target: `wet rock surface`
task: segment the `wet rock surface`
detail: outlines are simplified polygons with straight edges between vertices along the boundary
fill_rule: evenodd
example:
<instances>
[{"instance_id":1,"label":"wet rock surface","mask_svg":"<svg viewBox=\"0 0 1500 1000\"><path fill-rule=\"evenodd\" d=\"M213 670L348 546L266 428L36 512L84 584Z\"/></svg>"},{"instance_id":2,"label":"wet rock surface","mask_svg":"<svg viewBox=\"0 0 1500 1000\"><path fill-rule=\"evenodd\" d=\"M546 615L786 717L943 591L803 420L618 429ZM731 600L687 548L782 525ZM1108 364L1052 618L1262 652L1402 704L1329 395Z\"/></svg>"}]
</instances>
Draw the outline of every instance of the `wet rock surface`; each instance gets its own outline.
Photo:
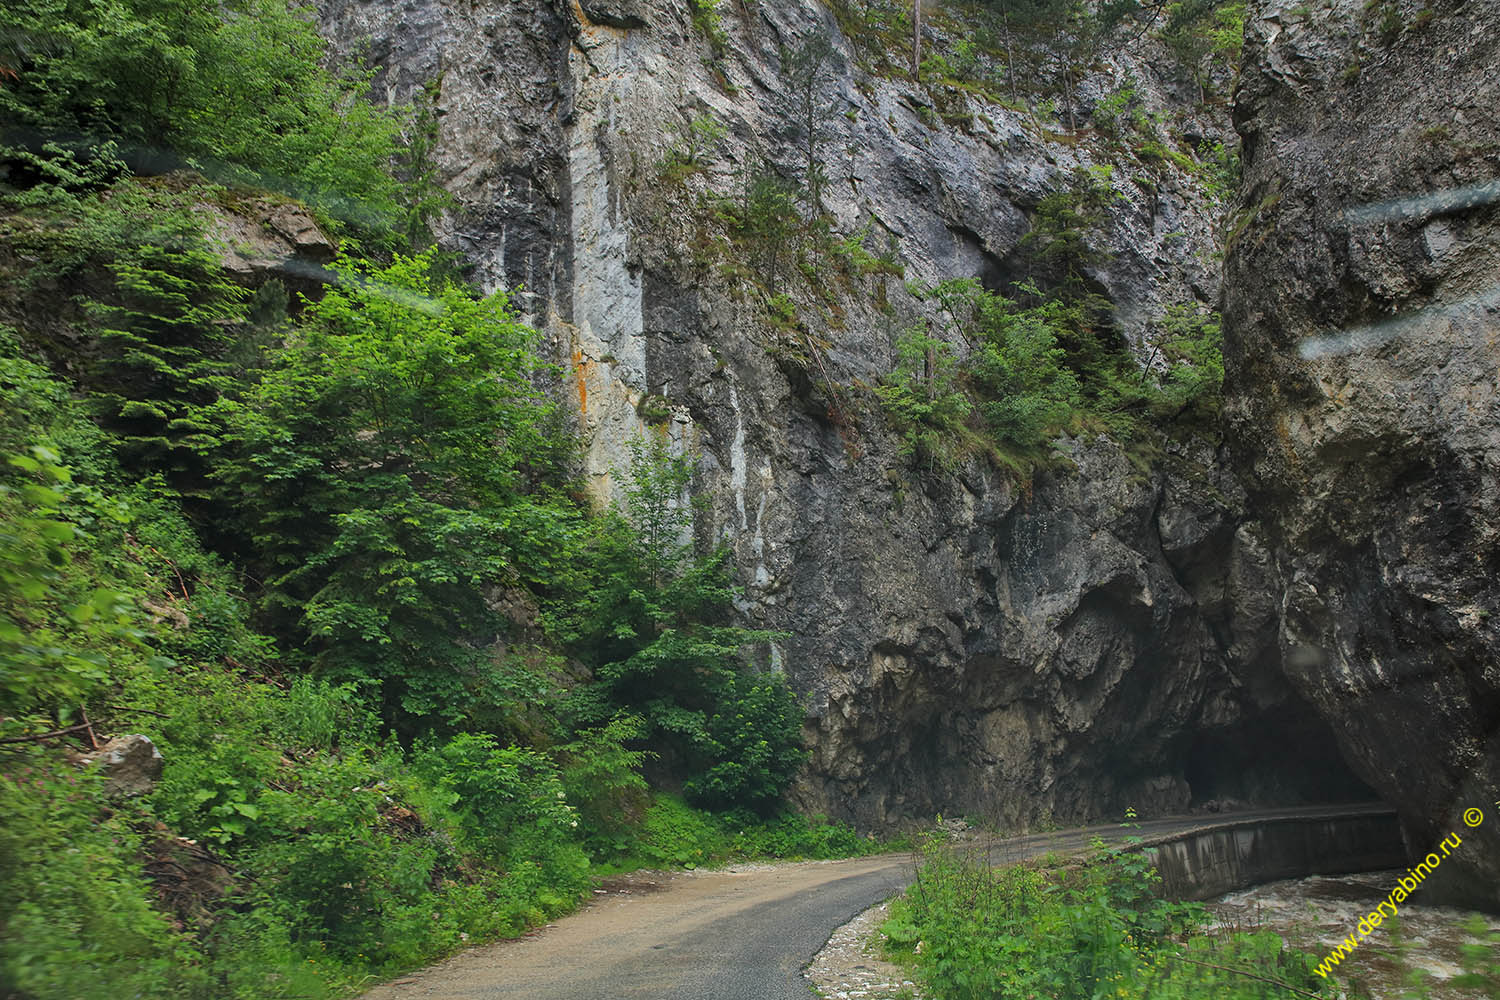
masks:
<instances>
[{"instance_id":1,"label":"wet rock surface","mask_svg":"<svg viewBox=\"0 0 1500 1000\"><path fill-rule=\"evenodd\" d=\"M1500 771L1500 407L1495 375L1500 365L1500 227L1490 186L1500 173L1500 129L1492 112L1497 95L1493 48L1500 16L1493 4L1434 3L1424 15L1381 20L1365 5L1343 1L1310 8L1277 1L1252 5L1244 70L1235 112L1244 147L1244 197L1225 282L1229 436L1235 463L1266 533L1266 576L1280 608L1276 642L1292 682L1338 734L1340 747L1364 780L1398 808L1417 855L1460 825L1466 808L1492 809ZM1443 871L1440 891L1470 903L1500 906L1500 827L1487 823Z\"/></svg>"}]
</instances>

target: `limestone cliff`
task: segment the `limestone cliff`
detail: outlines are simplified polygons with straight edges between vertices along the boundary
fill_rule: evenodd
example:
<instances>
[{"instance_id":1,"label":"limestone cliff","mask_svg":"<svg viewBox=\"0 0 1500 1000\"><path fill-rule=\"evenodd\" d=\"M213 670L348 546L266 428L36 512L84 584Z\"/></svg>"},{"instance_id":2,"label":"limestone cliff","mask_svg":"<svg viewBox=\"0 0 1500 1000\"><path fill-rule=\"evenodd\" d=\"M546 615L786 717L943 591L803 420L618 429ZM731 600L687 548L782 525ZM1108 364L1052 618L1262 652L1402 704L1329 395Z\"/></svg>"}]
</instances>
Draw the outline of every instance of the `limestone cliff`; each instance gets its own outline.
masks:
<instances>
[{"instance_id":1,"label":"limestone cliff","mask_svg":"<svg viewBox=\"0 0 1500 1000\"><path fill-rule=\"evenodd\" d=\"M1281 611L1279 639L1289 676L1333 725L1348 759L1380 794L1398 806L1416 854L1455 829L1466 839L1454 862L1440 870L1459 894L1493 907L1500 868L1496 729L1500 722L1500 323L1500 225L1496 212L1500 151L1494 48L1500 15L1493 3L1327 3L1310 7L1269 0L1255 9L1235 115L1245 150L1244 201L1226 273L1230 436L1255 507L1266 525ZM1491 817L1472 833L1460 817L1471 806Z\"/></svg>"},{"instance_id":2,"label":"limestone cliff","mask_svg":"<svg viewBox=\"0 0 1500 1000\"><path fill-rule=\"evenodd\" d=\"M944 811L984 815L1011 824L1182 809L1214 799L1277 800L1363 794L1339 760L1327 731L1279 673L1277 566L1212 440L1181 441L1144 466L1104 437L1072 441L1072 467L1023 481L975 459L949 475L920 470L904 458L867 390L892 367L895 333L931 310L888 271L837 276L789 270L779 281L797 310L779 319L741 284L705 210L759 168L792 173L807 156L787 55L817 36L830 40L801 108L817 108L824 206L841 235L863 232L913 281L975 276L998 288L1020 275L1017 253L1039 201L1077 175L1118 160L1087 128L1075 134L964 90L864 70L834 11L814 0L722 6L721 37L704 38L684 0L617 0L523 4L417 0L398 6L323 0L324 28L342 49L365 52L395 100L435 86L439 168L460 206L442 225L484 285L522 286L528 316L550 336L588 445L584 469L602 498L632 436L664 419L675 442L701 456L696 490L711 501L698 527L704 544L726 539L743 570L745 620L788 635L763 653L807 698L812 762L797 794L805 806L874 826ZM1149 167L1139 159L1087 174L1111 189L1107 218L1089 237L1101 254L1087 279L1111 303L1121 330L1136 345L1173 302L1212 302L1219 290L1214 211L1198 180L1168 158ZM1127 81L1178 134L1233 140L1222 114L1178 101L1161 52L1107 56L1078 88L1079 116ZM693 148L694 121L710 122L703 149Z\"/></svg>"}]
</instances>

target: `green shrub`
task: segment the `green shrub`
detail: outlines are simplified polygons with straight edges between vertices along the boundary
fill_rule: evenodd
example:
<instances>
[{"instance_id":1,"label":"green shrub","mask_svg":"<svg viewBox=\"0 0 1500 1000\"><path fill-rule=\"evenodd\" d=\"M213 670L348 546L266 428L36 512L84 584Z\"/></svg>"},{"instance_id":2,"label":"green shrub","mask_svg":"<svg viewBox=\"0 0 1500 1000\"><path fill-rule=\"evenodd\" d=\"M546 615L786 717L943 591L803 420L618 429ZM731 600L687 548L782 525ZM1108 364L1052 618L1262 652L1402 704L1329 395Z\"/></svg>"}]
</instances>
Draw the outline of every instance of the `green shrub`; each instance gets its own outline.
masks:
<instances>
[{"instance_id":1,"label":"green shrub","mask_svg":"<svg viewBox=\"0 0 1500 1000\"><path fill-rule=\"evenodd\" d=\"M861 836L847 824L831 822L825 817L786 813L765 819L742 813L730 813L724 819L729 830L739 829L731 837L731 847L734 853L748 857L765 857L795 859L827 859L860 856L887 847L874 839Z\"/></svg>"},{"instance_id":2,"label":"green shrub","mask_svg":"<svg viewBox=\"0 0 1500 1000\"><path fill-rule=\"evenodd\" d=\"M130 646L141 633L130 624L129 607L123 594L107 587L90 588L90 575L77 564L88 558L78 526L68 518L66 489L71 475L52 448L38 443L26 454L0 455L7 463L0 471L0 715L0 733L9 730L13 719L23 722L51 712L69 716L108 680L108 654Z\"/></svg>"},{"instance_id":3,"label":"green shrub","mask_svg":"<svg viewBox=\"0 0 1500 1000\"><path fill-rule=\"evenodd\" d=\"M1158 878L1143 855L1107 848L1098 840L1094 857L1080 867L1046 870L1022 864L993 870L982 856L966 856L939 844L929 844L913 887L895 904L883 929L888 950L899 959L915 965L932 994L955 1000L992 1000L1020 996L1045 996L1063 1000L1093 1000L1106 996L1123 1000L1194 1000L1209 996L1245 1000L1263 997L1267 979L1320 995L1324 992L1306 956L1285 950L1275 934L1205 935L1208 918L1201 905L1166 902L1156 896Z\"/></svg>"},{"instance_id":4,"label":"green shrub","mask_svg":"<svg viewBox=\"0 0 1500 1000\"><path fill-rule=\"evenodd\" d=\"M562 767L562 780L568 801L576 806L583 829L597 837L617 834L639 821L648 801L648 786L639 769L654 755L647 751L630 748L625 744L641 740L647 733L646 721L639 715L621 713L604 725L577 733L571 741L556 748Z\"/></svg>"},{"instance_id":5,"label":"green shrub","mask_svg":"<svg viewBox=\"0 0 1500 1000\"><path fill-rule=\"evenodd\" d=\"M646 813L632 842L628 842L630 852L651 866L695 868L721 858L725 852L724 832L709 813L692 808L676 797L659 796Z\"/></svg>"},{"instance_id":6,"label":"green shrub","mask_svg":"<svg viewBox=\"0 0 1500 1000\"><path fill-rule=\"evenodd\" d=\"M80 996L144 996L168 998L201 996L207 975L190 939L175 930L165 916L152 907L152 893L135 860L141 845L130 815L106 807L96 778L41 752L21 754L11 750L0 783L0 898L7 900L0 912L0 984L34 1000L73 1000Z\"/></svg>"},{"instance_id":7,"label":"green shrub","mask_svg":"<svg viewBox=\"0 0 1500 1000\"><path fill-rule=\"evenodd\" d=\"M569 839L578 825L574 809L569 806L557 766L545 755L533 750L513 746L501 747L491 735L466 733L437 744L420 745L413 761L416 768L439 787L452 793L452 803L463 818L463 828L469 843L502 860L511 853L514 840L518 835L535 833L558 841Z\"/></svg>"},{"instance_id":8,"label":"green shrub","mask_svg":"<svg viewBox=\"0 0 1500 1000\"><path fill-rule=\"evenodd\" d=\"M216 413L224 428L223 445L213 450L219 501L265 584L261 610L274 630L294 636L321 676L377 693L386 720L409 731L437 722L450 725L508 699L505 670L485 648L504 627L484 598L484 588L542 577L566 549L577 508L551 494L544 477L557 469L568 439L553 426L553 408L532 384L542 367L532 350L536 334L514 320L503 292L480 298L434 274L435 256L430 252L379 268L349 263L340 266L345 280L308 307L298 331L270 359L258 379L220 401Z\"/></svg>"},{"instance_id":9,"label":"green shrub","mask_svg":"<svg viewBox=\"0 0 1500 1000\"><path fill-rule=\"evenodd\" d=\"M1169 365L1160 380L1159 399L1155 402L1159 411L1174 414L1189 412L1202 421L1213 421L1222 405L1222 389L1224 377L1223 342L1220 319L1217 313L1204 313L1190 306L1180 305L1169 308L1161 324L1159 344L1161 352Z\"/></svg>"},{"instance_id":10,"label":"green shrub","mask_svg":"<svg viewBox=\"0 0 1500 1000\"><path fill-rule=\"evenodd\" d=\"M715 56L721 55L727 44L728 38L722 23L722 16L719 6L720 0L690 0L689 6L693 25L707 40Z\"/></svg>"},{"instance_id":11,"label":"green shrub","mask_svg":"<svg viewBox=\"0 0 1500 1000\"><path fill-rule=\"evenodd\" d=\"M159 174L163 167L193 166L226 181L250 181L297 196L372 231L398 230L403 196L390 172L405 113L382 110L366 99L369 73L355 68L329 68L326 49L308 12L281 0L233 0L221 5L163 0L15 0L0 12L0 35L13 40L7 84L0 90L0 113L11 125L0 138L0 166L9 160L12 187L23 187L47 174L36 161L75 165L100 155L133 169Z\"/></svg>"},{"instance_id":12,"label":"green shrub","mask_svg":"<svg viewBox=\"0 0 1500 1000\"><path fill-rule=\"evenodd\" d=\"M772 811L809 756L801 744L802 705L780 675L728 675L715 695L715 708L706 721L701 749L708 762L707 769L684 782L684 792L694 804L721 809L741 807L764 812Z\"/></svg>"},{"instance_id":13,"label":"green shrub","mask_svg":"<svg viewBox=\"0 0 1500 1000\"><path fill-rule=\"evenodd\" d=\"M973 440L966 425L973 406L959 384L959 368L950 344L932 336L922 327L913 327L897 339L896 346L897 358L895 370L874 390L902 443L900 454L918 459L929 467L950 468L967 453Z\"/></svg>"},{"instance_id":14,"label":"green shrub","mask_svg":"<svg viewBox=\"0 0 1500 1000\"><path fill-rule=\"evenodd\" d=\"M1071 318L1067 307L1052 301L1031 309L1020 309L998 296L986 295L980 299L977 313L981 340L969 362L972 382L982 401L980 408L992 433L1003 443L1024 450L1037 450L1072 424L1082 405L1082 389L1077 375L1067 366L1067 353L1059 344L1060 327Z\"/></svg>"},{"instance_id":15,"label":"green shrub","mask_svg":"<svg viewBox=\"0 0 1500 1000\"><path fill-rule=\"evenodd\" d=\"M559 707L566 726L578 731L604 726L622 711L644 720L643 742L667 761L696 802L768 809L777 801L803 761L797 701L780 676L757 675L745 659L745 648L778 636L727 624L735 592L728 580L727 549L698 553L691 540L693 509L684 496L694 471L691 456L671 454L664 434L632 443L633 464L625 478L625 505L594 521L572 561L572 574L547 612L550 629L593 672L593 679L570 690Z\"/></svg>"}]
</instances>

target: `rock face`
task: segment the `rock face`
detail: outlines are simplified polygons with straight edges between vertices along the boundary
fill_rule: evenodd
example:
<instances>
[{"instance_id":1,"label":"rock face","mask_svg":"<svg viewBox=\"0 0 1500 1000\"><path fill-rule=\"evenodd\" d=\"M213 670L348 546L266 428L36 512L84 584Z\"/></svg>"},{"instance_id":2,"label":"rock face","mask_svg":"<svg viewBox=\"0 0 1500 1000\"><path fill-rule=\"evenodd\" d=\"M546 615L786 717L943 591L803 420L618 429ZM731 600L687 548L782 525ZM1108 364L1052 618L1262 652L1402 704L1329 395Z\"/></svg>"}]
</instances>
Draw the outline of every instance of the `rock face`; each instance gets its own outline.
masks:
<instances>
[{"instance_id":1,"label":"rock face","mask_svg":"<svg viewBox=\"0 0 1500 1000\"><path fill-rule=\"evenodd\" d=\"M1171 303L1210 301L1219 293L1212 218L1197 182L1168 161L1114 172L1102 144L1052 135L1029 116L957 90L867 74L830 10L815 0L721 7L724 41L715 47L692 25L686 0L474 5L445 0L388 5L322 0L323 27L339 48L366 52L395 100L436 83L437 163L461 207L443 223L443 239L466 254L481 284L524 288L519 305L552 340L587 446L583 466L600 498L610 497L632 436L660 432L700 457L695 490L711 501L697 528L704 544L730 543L742 568L746 623L787 633L762 654L806 696L813 761L797 792L804 806L874 827L944 812L983 815L1011 825L1185 808L1206 803L1362 796L1322 725L1280 674L1275 628L1280 567L1245 511L1242 492L1211 442L1179 443L1147 467L1104 439L1074 443L1073 468L1021 482L975 460L951 474L922 470L902 456L867 388L893 368L895 335L936 312L890 274L768 261L727 243L712 221L714 198L734 198L757 171L798 179L805 171L810 107L823 206L842 235L864 232L868 252L891 252L909 280L975 277L996 289L1025 274L1020 246L1039 201L1082 176L1112 189L1087 281L1113 304L1122 332L1138 346ZM1119 55L1078 90L1086 105L1129 76L1140 82L1148 110L1181 115L1151 57ZM748 266L798 307L781 321L735 272ZM817 37L829 43L798 103L792 54ZM1228 123L1194 111L1193 134L1228 136Z\"/></svg>"},{"instance_id":2,"label":"rock face","mask_svg":"<svg viewBox=\"0 0 1500 1000\"><path fill-rule=\"evenodd\" d=\"M112 797L133 797L151 792L162 773L164 760L151 739L145 735L131 734L112 738L95 751L78 756L77 763L80 767L97 767L104 780L103 788L106 795Z\"/></svg>"},{"instance_id":3,"label":"rock face","mask_svg":"<svg viewBox=\"0 0 1500 1000\"><path fill-rule=\"evenodd\" d=\"M1500 900L1500 826L1494 804L1500 781L1500 431L1500 291L1500 217L1497 212L1500 143L1493 41L1500 36L1500 12L1493 4L1438 2L1423 7L1336 2L1313 9L1272 0L1253 6L1236 118L1246 151L1243 210L1225 274L1230 436L1255 509L1263 518L1281 610L1278 640L1290 678L1337 731L1340 746L1361 776L1398 808L1416 855L1455 830L1465 843L1439 870L1453 898L1494 907ZM1490 815L1482 828L1471 831L1461 816L1471 806Z\"/></svg>"},{"instance_id":4,"label":"rock face","mask_svg":"<svg viewBox=\"0 0 1500 1000\"><path fill-rule=\"evenodd\" d=\"M196 208L205 223L209 238L219 253L225 273L235 282L256 289L273 277L296 290L311 292L320 287L327 274L322 267L336 256L337 248L321 230L306 207L292 201L269 197L242 198L231 210L202 202Z\"/></svg>"}]
</instances>

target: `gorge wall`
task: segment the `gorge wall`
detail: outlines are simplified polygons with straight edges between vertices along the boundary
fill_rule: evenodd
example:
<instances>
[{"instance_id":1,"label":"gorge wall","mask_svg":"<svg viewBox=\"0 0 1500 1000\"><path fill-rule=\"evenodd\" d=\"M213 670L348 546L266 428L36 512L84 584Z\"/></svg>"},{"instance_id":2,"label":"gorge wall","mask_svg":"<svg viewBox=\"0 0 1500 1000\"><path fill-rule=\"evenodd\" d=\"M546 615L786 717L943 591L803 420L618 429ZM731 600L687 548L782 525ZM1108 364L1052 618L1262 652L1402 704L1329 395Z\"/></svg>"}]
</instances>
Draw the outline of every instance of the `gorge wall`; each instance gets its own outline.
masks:
<instances>
[{"instance_id":1,"label":"gorge wall","mask_svg":"<svg viewBox=\"0 0 1500 1000\"><path fill-rule=\"evenodd\" d=\"M518 301L551 342L587 443L583 472L603 499L632 439L652 426L700 457L695 491L709 500L697 527L704 545L725 540L738 558L746 623L786 633L761 655L806 695L812 761L796 793L805 807L875 827L942 812L980 815L1009 825L1173 811L1227 801L1284 803L1365 796L1310 702L1320 690L1285 679L1282 595L1293 578L1283 534L1267 538L1211 429L1143 458L1099 437L1070 442L1071 467L1021 478L974 458L952 472L922 469L903 456L868 388L892 369L895 334L933 311L892 274L784 274L781 285L797 312L779 322L740 280L702 207L731 194L758 163L791 174L806 156L785 56L816 34L831 44L810 91L820 115L823 204L842 235L866 231L871 249L891 248L908 281L976 276L995 289L1022 275L1018 252L1039 202L1083 171L1113 190L1088 277L1144 359L1149 331L1173 303L1212 304L1219 295L1217 212L1199 177L1170 161L1121 160L1086 128L1077 136L967 91L863 70L835 12L814 0L721 5L723 38L714 44L693 26L686 0L601 0L527 4L416 0L398 5L322 0L324 30L343 51L364 53L392 100L435 93L437 167L458 205L441 223L443 242L462 253L481 285L522 288ZM1223 110L1200 104L1159 52L1107 54L1078 90L1081 115L1130 78L1168 141L1235 141ZM723 126L687 172L663 169L670 149L683 161L695 118Z\"/></svg>"},{"instance_id":2,"label":"gorge wall","mask_svg":"<svg viewBox=\"0 0 1500 1000\"><path fill-rule=\"evenodd\" d=\"M1288 675L1338 733L1340 745L1361 776L1397 807L1417 855L1454 830L1465 839L1457 864L1442 870L1451 897L1494 908L1500 855L1495 816L1471 831L1461 817L1468 807L1494 814L1500 775L1496 738L1500 716L1500 427L1500 214L1500 137L1493 41L1500 32L1500 12L1493 3L1326 4L1313 8L1263 2L1248 26L1246 65L1234 113L1246 153L1241 227L1229 253L1225 287L1229 383L1227 417L1236 463L1266 530L1281 617L1278 642Z\"/></svg>"}]
</instances>

